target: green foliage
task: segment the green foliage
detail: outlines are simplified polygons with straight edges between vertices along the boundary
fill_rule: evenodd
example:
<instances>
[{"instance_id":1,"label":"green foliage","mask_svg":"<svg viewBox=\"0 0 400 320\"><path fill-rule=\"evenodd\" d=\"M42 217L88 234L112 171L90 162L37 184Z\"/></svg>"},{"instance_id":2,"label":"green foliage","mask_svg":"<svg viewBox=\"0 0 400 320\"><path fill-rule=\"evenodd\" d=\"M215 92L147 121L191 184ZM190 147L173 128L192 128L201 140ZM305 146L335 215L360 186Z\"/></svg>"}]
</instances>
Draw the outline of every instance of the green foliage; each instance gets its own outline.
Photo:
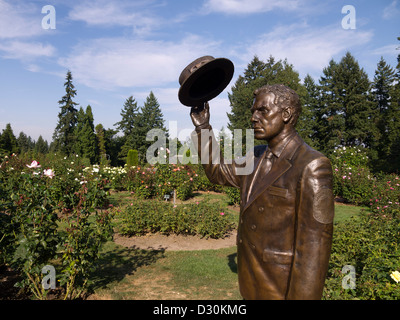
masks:
<instances>
[{"instance_id":1,"label":"green foliage","mask_svg":"<svg viewBox=\"0 0 400 320\"><path fill-rule=\"evenodd\" d=\"M372 172L368 169L369 160L366 149L359 147L343 147L339 148L336 148L330 156L333 168L334 178L334 194L342 198L347 202L359 205L368 205L372 194L372 188L375 181Z\"/></svg>"},{"instance_id":2,"label":"green foliage","mask_svg":"<svg viewBox=\"0 0 400 320\"><path fill-rule=\"evenodd\" d=\"M2 151L10 155L17 152L18 150L17 141L12 129L10 123L8 123L0 136L0 151Z\"/></svg>"},{"instance_id":3,"label":"green foliage","mask_svg":"<svg viewBox=\"0 0 400 320\"><path fill-rule=\"evenodd\" d=\"M79 110L77 116L77 122L74 133L76 140L74 145L74 149L75 153L82 157L89 159L90 163L94 163L97 159L97 145L96 136L94 131L94 127L92 110L90 105L88 105L85 112L83 111L82 106Z\"/></svg>"},{"instance_id":4,"label":"green foliage","mask_svg":"<svg viewBox=\"0 0 400 320\"><path fill-rule=\"evenodd\" d=\"M98 207L107 204L107 195L104 189L106 181L91 172L83 172L79 157L46 157L44 162L40 164L36 161L29 162L14 155L10 157L4 157L0 163L0 220L6 224L1 226L2 235L0 241L0 263L10 265L21 274L22 280L17 284L30 292L38 299L45 299L48 291L44 290L41 284L43 266L57 262L63 267L56 272L65 299L72 299L80 297L87 288L87 275L94 268L100 247L112 233L110 213L106 210L100 211Z\"/></svg>"},{"instance_id":5,"label":"green foliage","mask_svg":"<svg viewBox=\"0 0 400 320\"><path fill-rule=\"evenodd\" d=\"M230 187L224 187L224 192L228 195L229 199L229 204L232 205L240 205L240 191L238 188Z\"/></svg>"},{"instance_id":6,"label":"green foliage","mask_svg":"<svg viewBox=\"0 0 400 320\"><path fill-rule=\"evenodd\" d=\"M128 168L129 168L133 166L138 166L138 154L137 150L132 150L132 149L128 151L126 163Z\"/></svg>"},{"instance_id":7,"label":"green foliage","mask_svg":"<svg viewBox=\"0 0 400 320\"><path fill-rule=\"evenodd\" d=\"M220 238L224 237L228 232L234 228L234 224L222 207L216 203L199 202L199 203L174 206L167 202L135 200L127 207L120 212L116 217L121 220L118 225L120 234L132 236L158 232L165 234L175 234L198 235L203 237Z\"/></svg>"},{"instance_id":8,"label":"green foliage","mask_svg":"<svg viewBox=\"0 0 400 320\"><path fill-rule=\"evenodd\" d=\"M335 226L330 264L326 283L324 291L324 299L348 299L379 300L400 299L400 286L390 276L392 272L400 270L400 209L394 209L384 215L366 212L364 212L357 217L353 217L349 220L341 222ZM341 271L346 264L355 267L355 289L343 289L342 284L345 275Z\"/></svg>"},{"instance_id":9,"label":"green foliage","mask_svg":"<svg viewBox=\"0 0 400 320\"><path fill-rule=\"evenodd\" d=\"M374 110L370 95L369 96L370 83L367 75L363 69L359 67L358 63L350 53L346 53L339 63L331 60L328 67L325 68L319 82L319 87L321 92L320 101L320 120L318 138L323 153L330 154L338 145L353 146L367 145L369 148L378 137L376 128L373 123L374 115Z\"/></svg>"},{"instance_id":10,"label":"green foliage","mask_svg":"<svg viewBox=\"0 0 400 320\"><path fill-rule=\"evenodd\" d=\"M380 135L380 138L376 140L373 146L373 162L375 169L387 172L393 172L400 167L399 147L400 135L400 110L399 106L400 98L400 88L399 84L393 85L393 83L399 82L399 77L396 78L395 70L388 65L382 57L378 63L372 85L372 94L375 104L376 112L376 116L374 120L375 124ZM392 161L387 161L388 158Z\"/></svg>"},{"instance_id":11,"label":"green foliage","mask_svg":"<svg viewBox=\"0 0 400 320\"><path fill-rule=\"evenodd\" d=\"M66 80L64 84L65 89L66 93L65 94L58 103L61 109L58 115L58 121L57 125L53 134L53 145L54 151L62 152L67 155L73 154L74 149L75 139L76 137L74 132L77 121L77 116L78 110L74 107L78 105L73 99L76 95L76 90L72 82L72 75L70 71L68 71L66 76Z\"/></svg>"}]
</instances>

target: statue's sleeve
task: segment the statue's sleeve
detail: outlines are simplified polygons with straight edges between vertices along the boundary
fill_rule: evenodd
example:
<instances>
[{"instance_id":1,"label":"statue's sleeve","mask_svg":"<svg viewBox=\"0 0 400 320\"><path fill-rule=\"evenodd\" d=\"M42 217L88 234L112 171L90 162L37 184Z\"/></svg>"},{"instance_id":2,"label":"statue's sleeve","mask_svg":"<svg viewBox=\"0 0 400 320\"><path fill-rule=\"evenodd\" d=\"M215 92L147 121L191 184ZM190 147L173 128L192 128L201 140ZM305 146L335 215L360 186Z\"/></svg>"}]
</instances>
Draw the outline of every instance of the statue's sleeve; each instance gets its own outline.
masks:
<instances>
[{"instance_id":1,"label":"statue's sleeve","mask_svg":"<svg viewBox=\"0 0 400 320\"><path fill-rule=\"evenodd\" d=\"M287 299L321 299L324 283L328 268L332 241L334 210L334 202L332 186L332 169L329 160L325 157L321 157L310 162L304 169L299 186L296 210L296 223L294 256L292 268L287 295Z\"/></svg>"},{"instance_id":2,"label":"statue's sleeve","mask_svg":"<svg viewBox=\"0 0 400 320\"><path fill-rule=\"evenodd\" d=\"M192 133L191 138L198 154L199 158L204 168L206 175L211 182L216 184L235 187L239 188L241 177L237 173L238 169L236 164L233 160L228 163L224 159L221 152L210 125L202 128L198 128Z\"/></svg>"}]
</instances>

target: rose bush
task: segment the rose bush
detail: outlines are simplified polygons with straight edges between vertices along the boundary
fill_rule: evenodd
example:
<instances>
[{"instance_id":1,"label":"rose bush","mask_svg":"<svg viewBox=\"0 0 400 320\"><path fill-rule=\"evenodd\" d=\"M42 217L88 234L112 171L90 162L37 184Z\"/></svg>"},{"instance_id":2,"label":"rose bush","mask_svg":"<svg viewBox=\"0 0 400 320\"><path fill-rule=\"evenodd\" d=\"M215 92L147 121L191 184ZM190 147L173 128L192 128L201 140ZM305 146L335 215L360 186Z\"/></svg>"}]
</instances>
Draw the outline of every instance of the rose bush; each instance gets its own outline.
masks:
<instances>
[{"instance_id":1,"label":"rose bush","mask_svg":"<svg viewBox=\"0 0 400 320\"><path fill-rule=\"evenodd\" d=\"M170 203L158 201L153 201L135 200L127 207L121 210L117 215L118 222L117 226L120 233L124 235L132 236L158 232L165 234L175 234L198 235L203 237L220 238L224 237L227 233L235 227L234 218L224 212L224 209L217 203L200 202L192 204L187 204L174 206Z\"/></svg>"},{"instance_id":2,"label":"rose bush","mask_svg":"<svg viewBox=\"0 0 400 320\"><path fill-rule=\"evenodd\" d=\"M57 271L57 278L63 290L64 298L72 299L82 295L87 287L87 274L93 267L102 244L112 233L110 211L98 209L107 203L107 195L104 189L105 180L97 176L82 172L82 165L77 158L65 158L55 162L49 168L49 163L41 164L37 161L29 161L14 156L4 157L0 163L0 213L2 234L0 240L0 262L11 266L21 274L22 278L18 285L28 290L38 299L46 299L47 291L41 286L42 268L48 264L54 264L61 266Z\"/></svg>"},{"instance_id":3,"label":"rose bush","mask_svg":"<svg viewBox=\"0 0 400 320\"><path fill-rule=\"evenodd\" d=\"M377 300L400 299L400 286L392 277L393 272L400 269L400 209L389 208L384 214L376 212L363 211L358 217L352 217L350 221L344 221L336 224L334 228L332 249L329 268L324 290L324 299L350 299ZM342 284L346 275L341 272L344 265L352 265L355 269L355 289L345 289Z\"/></svg>"}]
</instances>

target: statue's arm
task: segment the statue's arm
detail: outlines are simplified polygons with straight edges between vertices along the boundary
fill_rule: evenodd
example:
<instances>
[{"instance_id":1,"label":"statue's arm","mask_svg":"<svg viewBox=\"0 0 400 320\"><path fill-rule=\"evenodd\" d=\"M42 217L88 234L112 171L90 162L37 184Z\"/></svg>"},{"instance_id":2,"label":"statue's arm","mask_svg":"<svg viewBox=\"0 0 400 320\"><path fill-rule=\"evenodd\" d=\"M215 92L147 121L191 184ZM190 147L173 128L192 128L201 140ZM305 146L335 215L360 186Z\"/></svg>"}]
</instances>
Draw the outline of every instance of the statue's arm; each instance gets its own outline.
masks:
<instances>
[{"instance_id":1,"label":"statue's arm","mask_svg":"<svg viewBox=\"0 0 400 320\"><path fill-rule=\"evenodd\" d=\"M209 123L210 116L208 103L206 103L201 107L193 107L191 110L191 117L192 121L195 126L195 130L192 135L191 138L195 146L201 162L208 178L212 183L229 186L239 187L240 183L238 175L236 174L235 165L231 164L225 163L218 144L213 133L211 125Z\"/></svg>"},{"instance_id":2,"label":"statue's arm","mask_svg":"<svg viewBox=\"0 0 400 320\"><path fill-rule=\"evenodd\" d=\"M331 248L333 228L334 206L334 202L332 187L332 169L329 161L325 156L312 161L308 164L303 172L301 179L296 211L297 217L295 239L294 257L287 295L287 299L321 299L324 283L328 268Z\"/></svg>"}]
</instances>

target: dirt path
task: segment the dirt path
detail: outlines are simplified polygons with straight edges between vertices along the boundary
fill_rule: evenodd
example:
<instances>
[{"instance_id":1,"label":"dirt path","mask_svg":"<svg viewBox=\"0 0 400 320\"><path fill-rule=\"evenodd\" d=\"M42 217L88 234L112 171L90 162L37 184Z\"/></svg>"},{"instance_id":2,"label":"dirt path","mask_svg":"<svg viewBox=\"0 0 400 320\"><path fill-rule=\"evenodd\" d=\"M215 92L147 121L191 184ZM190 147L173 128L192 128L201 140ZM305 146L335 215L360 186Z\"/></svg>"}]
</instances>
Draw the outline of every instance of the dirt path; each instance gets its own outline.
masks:
<instances>
[{"instance_id":1,"label":"dirt path","mask_svg":"<svg viewBox=\"0 0 400 320\"><path fill-rule=\"evenodd\" d=\"M236 237L237 233L235 229L229 235L222 239L208 239L197 236L171 235L168 236L160 234L149 234L144 236L132 237L127 237L116 234L114 236L114 242L125 247L132 247L149 250L151 249L156 250L164 249L165 250L177 251L181 250L185 251L200 250L217 249L231 247L236 245Z\"/></svg>"}]
</instances>

